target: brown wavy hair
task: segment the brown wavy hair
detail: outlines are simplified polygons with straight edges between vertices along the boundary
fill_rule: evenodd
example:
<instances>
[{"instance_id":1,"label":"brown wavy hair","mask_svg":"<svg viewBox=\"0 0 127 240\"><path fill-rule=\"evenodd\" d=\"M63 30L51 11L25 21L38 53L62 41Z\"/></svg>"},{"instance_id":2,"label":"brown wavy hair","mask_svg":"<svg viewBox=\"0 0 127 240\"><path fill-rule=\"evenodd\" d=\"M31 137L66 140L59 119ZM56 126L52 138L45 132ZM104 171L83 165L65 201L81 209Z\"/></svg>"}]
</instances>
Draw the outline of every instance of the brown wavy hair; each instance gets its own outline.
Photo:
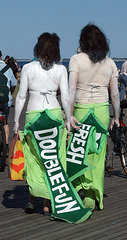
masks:
<instances>
[{"instance_id":1,"label":"brown wavy hair","mask_svg":"<svg viewBox=\"0 0 127 240\"><path fill-rule=\"evenodd\" d=\"M85 26L81 31L79 42L80 46L82 52L86 53L89 57L90 60L94 63L101 62L106 56L109 51L109 44L107 39L105 35L96 25L92 24L89 24Z\"/></svg>"},{"instance_id":2,"label":"brown wavy hair","mask_svg":"<svg viewBox=\"0 0 127 240\"><path fill-rule=\"evenodd\" d=\"M51 34L47 32L45 32L39 36L38 41L34 48L34 54L35 58L41 62L43 68L48 69L50 69L52 67L53 63L58 63L60 60L61 59L60 54L60 46L59 48L60 39L56 33Z\"/></svg>"}]
</instances>

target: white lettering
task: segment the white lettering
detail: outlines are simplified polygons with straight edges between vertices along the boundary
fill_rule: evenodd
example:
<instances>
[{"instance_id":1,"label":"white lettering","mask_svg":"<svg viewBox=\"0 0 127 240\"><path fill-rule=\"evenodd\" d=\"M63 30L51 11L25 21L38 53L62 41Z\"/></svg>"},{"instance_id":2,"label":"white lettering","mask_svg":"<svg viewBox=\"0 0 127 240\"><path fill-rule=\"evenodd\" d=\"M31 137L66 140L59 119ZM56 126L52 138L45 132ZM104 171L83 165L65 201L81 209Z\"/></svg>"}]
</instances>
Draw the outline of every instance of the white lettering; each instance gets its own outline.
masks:
<instances>
[{"instance_id":1,"label":"white lettering","mask_svg":"<svg viewBox=\"0 0 127 240\"><path fill-rule=\"evenodd\" d=\"M84 146L86 142L87 141L80 140L82 139L76 138L74 135L73 142L76 142L77 141L78 146L81 142L83 147L84 147Z\"/></svg>"},{"instance_id":2,"label":"white lettering","mask_svg":"<svg viewBox=\"0 0 127 240\"><path fill-rule=\"evenodd\" d=\"M51 172L52 173L56 171L61 170L61 169L60 165L59 167L48 170L47 169L48 176L51 176Z\"/></svg>"},{"instance_id":3,"label":"white lettering","mask_svg":"<svg viewBox=\"0 0 127 240\"><path fill-rule=\"evenodd\" d=\"M55 175L51 177L50 176L50 180L53 186L54 184L55 186L55 182L53 181L56 181L58 185L60 182L60 178L63 183L65 180L63 175L61 171L61 173Z\"/></svg>"},{"instance_id":4,"label":"white lettering","mask_svg":"<svg viewBox=\"0 0 127 240\"><path fill-rule=\"evenodd\" d=\"M76 138L77 137L81 137L82 139L86 139L89 133L88 131L81 129L79 129L79 133L75 133Z\"/></svg>"},{"instance_id":5,"label":"white lettering","mask_svg":"<svg viewBox=\"0 0 127 240\"><path fill-rule=\"evenodd\" d=\"M67 203L59 205L54 206L57 208L67 207L66 208L61 210L57 211L57 213L62 213L75 211L80 209L79 205L78 207L71 208L78 203L77 202L75 199L74 201Z\"/></svg>"},{"instance_id":6,"label":"white lettering","mask_svg":"<svg viewBox=\"0 0 127 240\"><path fill-rule=\"evenodd\" d=\"M55 138L57 135L57 128L55 127L56 128L46 129L47 130L34 131L34 135L37 140L42 140L51 138ZM47 136L42 136L40 135L46 134L49 133L53 133Z\"/></svg>"},{"instance_id":7,"label":"white lettering","mask_svg":"<svg viewBox=\"0 0 127 240\"><path fill-rule=\"evenodd\" d=\"M50 168L56 167L60 164L59 163L57 159L54 160L46 161L44 164L47 169L52 169Z\"/></svg>"},{"instance_id":8,"label":"white lettering","mask_svg":"<svg viewBox=\"0 0 127 240\"><path fill-rule=\"evenodd\" d=\"M69 188L67 184L65 183L56 187L52 188L52 191L54 191L58 190L60 193L61 195L63 193L63 189L61 188L65 188L67 192L68 190L69 192Z\"/></svg>"},{"instance_id":9,"label":"white lettering","mask_svg":"<svg viewBox=\"0 0 127 240\"><path fill-rule=\"evenodd\" d=\"M85 129L85 127L87 131L88 130L92 127L90 126L92 125L82 124L82 128Z\"/></svg>"},{"instance_id":10,"label":"white lettering","mask_svg":"<svg viewBox=\"0 0 127 240\"><path fill-rule=\"evenodd\" d=\"M67 194L66 193L63 193L63 194L56 196L55 200L57 203L63 203L63 202L71 201L73 200L72 197L63 198L63 197L65 197ZM63 198L63 199L62 198Z\"/></svg>"},{"instance_id":11,"label":"white lettering","mask_svg":"<svg viewBox=\"0 0 127 240\"><path fill-rule=\"evenodd\" d=\"M42 149L49 149L57 147L56 146L56 142L54 140L50 139L51 140L45 140L40 142L39 145Z\"/></svg>"},{"instance_id":12,"label":"white lettering","mask_svg":"<svg viewBox=\"0 0 127 240\"><path fill-rule=\"evenodd\" d=\"M77 157L82 158L84 157L84 155L76 153L74 153L69 151L68 150L67 155L72 155L72 159L69 158L65 159L69 162L71 162L81 165L82 163L82 161L74 159Z\"/></svg>"},{"instance_id":13,"label":"white lettering","mask_svg":"<svg viewBox=\"0 0 127 240\"><path fill-rule=\"evenodd\" d=\"M79 152L80 151L83 155L84 153L84 148L80 147L76 148L74 148L74 143L71 143L71 150L74 152Z\"/></svg>"}]
</instances>

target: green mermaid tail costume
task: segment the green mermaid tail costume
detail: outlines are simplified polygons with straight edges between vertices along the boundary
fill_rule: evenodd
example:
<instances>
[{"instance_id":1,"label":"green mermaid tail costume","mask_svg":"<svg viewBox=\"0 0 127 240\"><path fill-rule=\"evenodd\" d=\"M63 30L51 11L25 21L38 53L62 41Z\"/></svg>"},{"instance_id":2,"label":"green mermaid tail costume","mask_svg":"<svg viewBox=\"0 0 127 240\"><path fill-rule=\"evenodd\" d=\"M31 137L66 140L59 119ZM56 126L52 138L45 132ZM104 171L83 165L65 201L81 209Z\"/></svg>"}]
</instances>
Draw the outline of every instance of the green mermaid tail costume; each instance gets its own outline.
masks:
<instances>
[{"instance_id":1,"label":"green mermaid tail costume","mask_svg":"<svg viewBox=\"0 0 127 240\"><path fill-rule=\"evenodd\" d=\"M87 156L87 159L85 163L92 167L88 169L82 174L73 180L72 183L75 188L77 192L81 189L83 189L85 196L84 200L83 202L86 208L91 208L93 211L95 207L95 203L98 202L99 208L103 210L103 201L104 181L104 172L105 162L106 146L107 140L106 136L108 132L109 118L109 104L107 103L102 103L98 104L99 103L95 104L82 105L76 104L75 109L74 115L80 123L84 119L88 117L90 113L94 121L91 125L96 127L96 124L99 124L105 131L105 139L104 137L102 141L101 151L99 152L89 152ZM89 122L85 121L89 124L90 124L90 118L88 121Z\"/></svg>"},{"instance_id":2,"label":"green mermaid tail costume","mask_svg":"<svg viewBox=\"0 0 127 240\"><path fill-rule=\"evenodd\" d=\"M37 197L50 198L52 203L52 210L51 219L53 220L56 218L64 220L71 223L78 223L82 222L86 220L91 216L91 212L89 208L85 208L81 200L66 174L66 140L67 132L64 128L64 123L62 120L62 114L59 108L50 110L46 109L45 111L39 112L34 111L26 113L26 120L27 122L25 126L24 133L20 132L21 141L22 141L25 159L24 178L27 182L29 186L29 190L32 195Z\"/></svg>"}]
</instances>

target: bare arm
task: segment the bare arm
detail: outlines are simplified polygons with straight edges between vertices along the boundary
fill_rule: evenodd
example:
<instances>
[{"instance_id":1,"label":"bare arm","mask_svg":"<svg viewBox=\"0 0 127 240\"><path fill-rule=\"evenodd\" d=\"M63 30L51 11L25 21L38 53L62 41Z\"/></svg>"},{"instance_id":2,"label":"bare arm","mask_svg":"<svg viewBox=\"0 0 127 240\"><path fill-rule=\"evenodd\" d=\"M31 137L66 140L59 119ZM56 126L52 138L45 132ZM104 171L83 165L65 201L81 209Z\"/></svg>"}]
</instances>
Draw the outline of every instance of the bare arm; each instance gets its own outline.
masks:
<instances>
[{"instance_id":1,"label":"bare arm","mask_svg":"<svg viewBox=\"0 0 127 240\"><path fill-rule=\"evenodd\" d=\"M75 125L75 123L79 123L79 121L73 116L74 108L75 97L76 93L76 89L78 78L78 72L70 72L69 79L69 91L70 95L71 109L71 126L74 128L79 129L80 127Z\"/></svg>"},{"instance_id":2,"label":"bare arm","mask_svg":"<svg viewBox=\"0 0 127 240\"><path fill-rule=\"evenodd\" d=\"M28 83L26 71L26 68L23 68L22 71L21 76L21 80L18 94L17 95L15 104L15 108L14 123L14 127L13 129L14 133L17 133L19 126L19 120L22 110L24 106L27 94L28 87Z\"/></svg>"},{"instance_id":3,"label":"bare arm","mask_svg":"<svg viewBox=\"0 0 127 240\"><path fill-rule=\"evenodd\" d=\"M111 96L111 98L113 109L113 118L111 124L111 130L115 122L119 127L119 121L120 105L119 91L118 88L118 81L116 77L112 78L110 81L109 88Z\"/></svg>"},{"instance_id":4,"label":"bare arm","mask_svg":"<svg viewBox=\"0 0 127 240\"><path fill-rule=\"evenodd\" d=\"M62 103L66 117L67 123L67 127L69 133L70 131L70 98L69 93L68 82L68 78L66 68L63 68L63 72L60 80L60 84L61 98Z\"/></svg>"}]
</instances>

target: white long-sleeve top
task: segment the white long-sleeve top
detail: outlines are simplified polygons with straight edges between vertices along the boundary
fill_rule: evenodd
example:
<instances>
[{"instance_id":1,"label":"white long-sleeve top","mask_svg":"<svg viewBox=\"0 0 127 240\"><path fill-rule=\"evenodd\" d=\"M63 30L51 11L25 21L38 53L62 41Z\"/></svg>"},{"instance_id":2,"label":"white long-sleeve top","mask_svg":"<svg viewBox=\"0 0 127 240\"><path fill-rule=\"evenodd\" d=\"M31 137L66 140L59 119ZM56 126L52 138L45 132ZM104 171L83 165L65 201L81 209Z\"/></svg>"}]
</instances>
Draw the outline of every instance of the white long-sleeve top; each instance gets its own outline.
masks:
<instances>
[{"instance_id":1,"label":"white long-sleeve top","mask_svg":"<svg viewBox=\"0 0 127 240\"><path fill-rule=\"evenodd\" d=\"M38 110L43 110L47 108L49 109L53 108L58 107L60 106L58 101L56 97L56 93L59 88L60 88L61 93L61 97L62 103L66 116L68 123L70 120L70 102L68 86L68 79L67 72L66 68L62 65L58 64L54 64L52 68L49 70L44 70L41 65L39 61L34 61L25 65L24 64L21 74L20 86L19 91L16 98L15 112L14 121L15 122L14 131L16 132L19 124L19 120L27 95L28 91L29 93L29 99L27 107L27 111Z\"/></svg>"}]
</instances>

